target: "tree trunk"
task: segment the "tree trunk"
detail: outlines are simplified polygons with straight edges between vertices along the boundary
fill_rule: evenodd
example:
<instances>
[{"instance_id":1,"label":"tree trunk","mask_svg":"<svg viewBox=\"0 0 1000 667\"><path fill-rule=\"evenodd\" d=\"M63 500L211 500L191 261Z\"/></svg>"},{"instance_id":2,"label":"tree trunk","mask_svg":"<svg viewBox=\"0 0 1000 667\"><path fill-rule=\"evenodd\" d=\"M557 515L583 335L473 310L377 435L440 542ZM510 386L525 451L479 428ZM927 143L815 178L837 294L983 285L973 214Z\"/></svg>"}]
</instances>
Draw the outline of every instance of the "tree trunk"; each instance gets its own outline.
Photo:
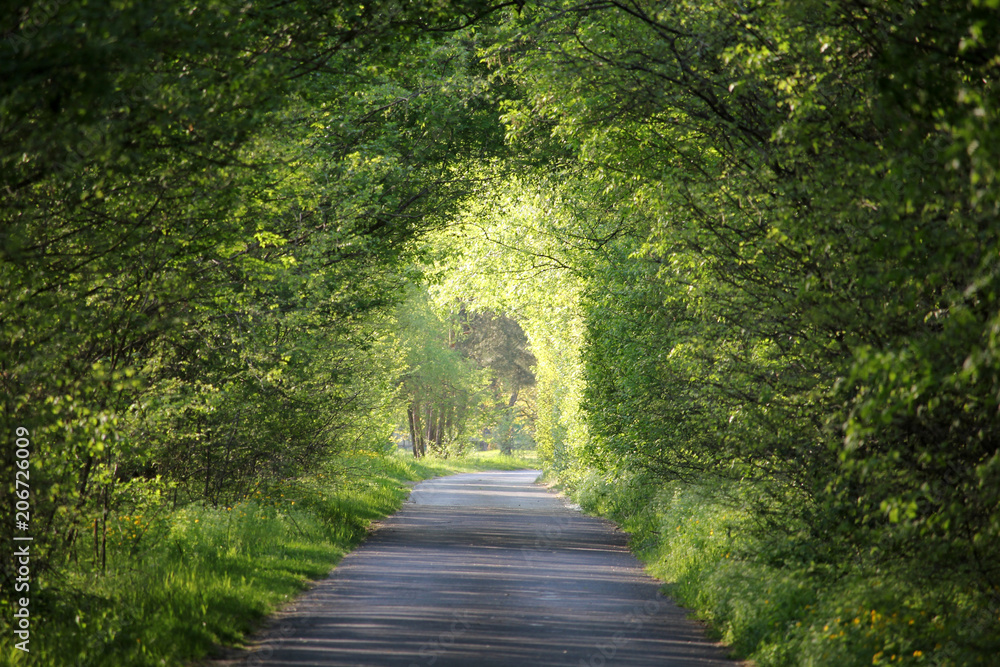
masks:
<instances>
[{"instance_id":1,"label":"tree trunk","mask_svg":"<svg viewBox=\"0 0 1000 667\"><path fill-rule=\"evenodd\" d=\"M206 503L209 500L211 489L212 460L211 453L211 447L210 440L206 439L205 454L205 472L203 496Z\"/></svg>"},{"instance_id":2,"label":"tree trunk","mask_svg":"<svg viewBox=\"0 0 1000 667\"><path fill-rule=\"evenodd\" d=\"M412 449L414 458L419 458L421 453L418 441L418 436L420 429L418 421L419 417L419 405L415 400L408 405L407 410Z\"/></svg>"},{"instance_id":3,"label":"tree trunk","mask_svg":"<svg viewBox=\"0 0 1000 667\"><path fill-rule=\"evenodd\" d=\"M437 424L435 410L433 406L429 406L427 414L427 429L426 440L427 442L436 444L437 440Z\"/></svg>"},{"instance_id":4,"label":"tree trunk","mask_svg":"<svg viewBox=\"0 0 1000 667\"><path fill-rule=\"evenodd\" d=\"M93 455L88 455L86 461L82 475L82 480L79 489L79 500L76 508L78 513L81 513L88 499L86 492L94 460ZM69 550L74 561L76 561L75 551L73 547L75 543L77 532L77 526L74 520L64 542L64 548ZM53 510L53 517L56 511Z\"/></svg>"},{"instance_id":5,"label":"tree trunk","mask_svg":"<svg viewBox=\"0 0 1000 667\"><path fill-rule=\"evenodd\" d=\"M110 502L110 492L111 486L114 482L114 477L112 477L112 481L106 486L104 492L103 505L101 517L101 543L100 548L101 562L100 566L102 575L106 575L107 565L107 551L106 547L107 535L107 520L109 512Z\"/></svg>"},{"instance_id":6,"label":"tree trunk","mask_svg":"<svg viewBox=\"0 0 1000 667\"><path fill-rule=\"evenodd\" d=\"M443 409L438 411L438 417L435 432L435 447L438 452L442 452L442 445L444 434L445 416L449 409Z\"/></svg>"},{"instance_id":7,"label":"tree trunk","mask_svg":"<svg viewBox=\"0 0 1000 667\"><path fill-rule=\"evenodd\" d=\"M514 390L509 400L508 405L509 408L513 408L515 405L519 395L519 386L515 385Z\"/></svg>"}]
</instances>

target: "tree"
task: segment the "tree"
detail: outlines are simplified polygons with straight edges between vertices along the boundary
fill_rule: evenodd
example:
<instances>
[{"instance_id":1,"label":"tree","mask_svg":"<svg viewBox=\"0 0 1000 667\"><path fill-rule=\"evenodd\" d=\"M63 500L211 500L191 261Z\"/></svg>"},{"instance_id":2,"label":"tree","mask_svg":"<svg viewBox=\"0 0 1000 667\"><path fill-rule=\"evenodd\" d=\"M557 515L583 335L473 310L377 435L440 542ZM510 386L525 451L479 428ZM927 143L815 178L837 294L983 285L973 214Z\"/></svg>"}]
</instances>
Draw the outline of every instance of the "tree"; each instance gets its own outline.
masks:
<instances>
[{"instance_id":1,"label":"tree","mask_svg":"<svg viewBox=\"0 0 1000 667\"><path fill-rule=\"evenodd\" d=\"M3 337L0 341L3 428L27 427L37 445L32 473L37 530L50 536L36 551L38 572L59 568L80 552L82 530L93 527L97 541L121 487L169 478L179 500L221 501L257 482L293 476L323 456L350 446L378 447L387 434L383 416L396 368L387 330L387 315L419 273L412 268L419 236L436 227L472 186L455 159L485 159L500 143L495 102L472 57L476 38L455 28L490 14L490 4L382 3L344 7L304 3L233 8L225 4L133 6L112 11L103 3L71 2L30 10L6 24L16 26L0 65L0 187L4 201L0 232Z\"/></svg>"},{"instance_id":2,"label":"tree","mask_svg":"<svg viewBox=\"0 0 1000 667\"><path fill-rule=\"evenodd\" d=\"M406 406L406 418L414 457L426 456L428 448L440 455L447 455L449 446L459 445L466 434L481 422L488 379L481 369L464 357L457 347L455 322L437 313L426 291L414 291L400 308L397 316L407 354L405 370L402 379L402 390Z\"/></svg>"},{"instance_id":3,"label":"tree","mask_svg":"<svg viewBox=\"0 0 1000 667\"><path fill-rule=\"evenodd\" d=\"M583 311L587 323L585 404L591 437L580 465L593 461L613 469L641 466L665 478L717 477L756 484L768 502L757 509L769 524L809 532L820 557L836 564L876 550L888 560L925 573L948 565L969 595L992 596L997 574L982 556L997 545L995 416L997 376L991 342L995 315L995 175L987 149L996 75L996 49L981 38L997 18L983 3L794 3L650 2L538 3L505 24L487 59L522 93L507 102L505 120L512 141L534 155L557 212L538 215L532 222L564 248L591 248L589 253L540 252L530 239L509 243L562 264L585 279Z\"/></svg>"}]
</instances>

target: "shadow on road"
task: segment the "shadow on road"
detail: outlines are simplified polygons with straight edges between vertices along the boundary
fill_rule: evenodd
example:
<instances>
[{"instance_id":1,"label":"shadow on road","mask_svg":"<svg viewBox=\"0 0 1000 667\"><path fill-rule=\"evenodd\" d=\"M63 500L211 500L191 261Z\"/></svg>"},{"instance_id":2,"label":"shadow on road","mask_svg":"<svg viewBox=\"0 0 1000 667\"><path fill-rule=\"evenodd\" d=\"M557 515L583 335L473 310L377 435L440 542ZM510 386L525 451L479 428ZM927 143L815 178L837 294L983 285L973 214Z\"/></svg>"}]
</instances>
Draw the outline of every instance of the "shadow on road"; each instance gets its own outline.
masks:
<instances>
[{"instance_id":1,"label":"shadow on road","mask_svg":"<svg viewBox=\"0 0 1000 667\"><path fill-rule=\"evenodd\" d=\"M387 520L363 546L345 558L334 572L276 619L255 650L218 665L314 666L369 665L384 667L548 665L644 667L734 665L687 615L659 593L659 583L645 575L626 547L624 535L602 520L584 516L564 505L559 498L532 484L536 474L518 471L460 475L419 485L402 511Z\"/></svg>"}]
</instances>

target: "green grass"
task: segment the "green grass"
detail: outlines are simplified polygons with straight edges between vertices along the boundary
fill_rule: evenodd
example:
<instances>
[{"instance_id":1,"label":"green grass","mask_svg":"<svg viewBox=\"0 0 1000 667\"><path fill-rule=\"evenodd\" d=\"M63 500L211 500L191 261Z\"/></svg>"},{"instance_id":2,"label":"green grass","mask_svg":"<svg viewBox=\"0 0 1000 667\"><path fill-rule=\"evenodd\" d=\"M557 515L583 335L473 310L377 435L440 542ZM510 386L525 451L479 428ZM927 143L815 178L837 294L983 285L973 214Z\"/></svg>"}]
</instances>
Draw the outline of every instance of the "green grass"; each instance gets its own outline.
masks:
<instances>
[{"instance_id":1,"label":"green grass","mask_svg":"<svg viewBox=\"0 0 1000 667\"><path fill-rule=\"evenodd\" d=\"M960 591L950 584L947 572L938 573L931 585L924 576L918 586L908 572L862 558L850 563L822 566L808 562L809 546L776 533L765 539L753 527L754 517L734 503L722 503L711 485L687 486L678 484L656 485L640 479L616 480L613 484L593 475L572 481L568 490L585 510L611 518L631 534L631 546L653 575L665 581L672 597L707 622L717 638L731 646L735 657L748 658L760 667L886 665L992 665L1000 651L1000 639L996 632L999 610L988 601Z\"/></svg>"},{"instance_id":2,"label":"green grass","mask_svg":"<svg viewBox=\"0 0 1000 667\"><path fill-rule=\"evenodd\" d=\"M490 469L516 469L536 466L534 459L485 452L448 460L428 458L418 461L400 454L385 457L359 456L340 458L310 477L256 491L226 507L194 505L151 517L137 512L112 516L107 574L96 574L88 564L34 581L37 592L32 599L31 654L14 650L11 630L5 627L0 642L0 665L96 665L109 666L180 665L210 654L218 646L240 645L266 616L307 588L310 581L325 576L340 559L363 539L371 522L394 512L403 503L413 482L441 475Z\"/></svg>"}]
</instances>

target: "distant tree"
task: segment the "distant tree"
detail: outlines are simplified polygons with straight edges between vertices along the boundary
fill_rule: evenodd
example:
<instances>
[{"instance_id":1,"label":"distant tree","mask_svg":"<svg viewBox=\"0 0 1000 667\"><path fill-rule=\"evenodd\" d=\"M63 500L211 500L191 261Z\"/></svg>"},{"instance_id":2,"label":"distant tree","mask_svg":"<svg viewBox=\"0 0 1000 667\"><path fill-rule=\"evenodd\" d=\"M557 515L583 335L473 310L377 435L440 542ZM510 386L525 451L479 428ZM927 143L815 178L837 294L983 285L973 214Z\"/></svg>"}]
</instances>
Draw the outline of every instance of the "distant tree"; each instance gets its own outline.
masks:
<instances>
[{"instance_id":1,"label":"distant tree","mask_svg":"<svg viewBox=\"0 0 1000 667\"><path fill-rule=\"evenodd\" d=\"M466 356L476 361L481 367L491 369L494 378L492 385L495 392L505 391L508 396L506 406L512 409L517 402L521 389L535 385L533 369L537 361L528 347L528 340L517 321L508 316L487 311L469 311L464 305L459 308L458 321L462 331L457 340L457 348Z\"/></svg>"}]
</instances>

